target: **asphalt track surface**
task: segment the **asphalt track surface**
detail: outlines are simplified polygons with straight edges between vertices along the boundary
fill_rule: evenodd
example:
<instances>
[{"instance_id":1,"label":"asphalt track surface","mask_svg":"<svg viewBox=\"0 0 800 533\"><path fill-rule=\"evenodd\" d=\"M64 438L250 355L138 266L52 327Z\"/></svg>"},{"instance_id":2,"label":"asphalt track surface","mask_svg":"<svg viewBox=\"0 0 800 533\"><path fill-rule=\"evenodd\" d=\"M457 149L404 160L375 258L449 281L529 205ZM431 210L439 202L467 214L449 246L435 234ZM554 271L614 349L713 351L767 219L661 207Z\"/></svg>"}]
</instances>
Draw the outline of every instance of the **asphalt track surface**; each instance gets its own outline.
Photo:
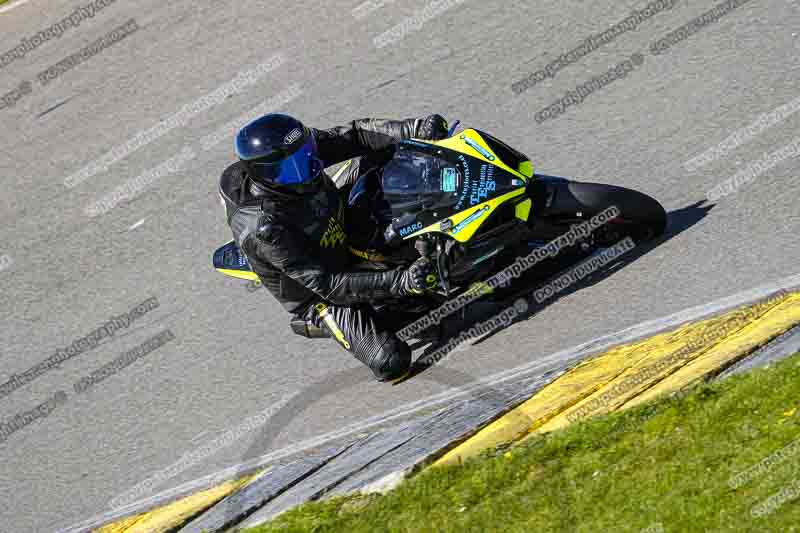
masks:
<instances>
[{"instance_id":1,"label":"asphalt track surface","mask_svg":"<svg viewBox=\"0 0 800 533\"><path fill-rule=\"evenodd\" d=\"M646 2L449 2L449 8L397 42L378 49L372 40L426 6L428 2L389 2L359 21L351 13L360 1L116 2L0 70L0 95L30 80L32 90L12 107L0 110L0 252L14 262L0 271L0 383L23 371L152 296L161 304L96 348L74 357L0 399L0 417L6 421L64 390L68 401L0 442L0 532L55 531L111 510L109 501L245 420L300 395L306 408L263 429L244 434L165 479L143 497L369 419L618 330L799 273L800 160L788 158L710 208L700 205L709 190L757 159L790 143L800 130L800 113L795 113L718 160L690 173L682 165L758 117L800 97L800 3L786 0L750 1L657 56L649 52L650 44L716 5L681 1L517 96L510 86L592 35L610 28ZM319 128L361 117L411 117L436 112L493 133L532 156L538 172L633 187L660 199L670 214L670 238L602 280L557 301L529 321L519 323L396 388L372 382L370 373L328 341L306 341L290 333L284 313L265 291L247 292L245 283L220 276L209 266L212 251L230 238L215 191L219 174L233 156L230 141L202 152L183 169L160 177L138 196L97 218L88 217L86 207L118 186L178 154L180 150L292 85L302 93L280 108ZM74 187L64 186L66 176L279 51L287 61L252 85ZM31 1L0 15L0 54L88 3ZM536 124L534 114L580 84L640 51L644 63L551 121ZM140 29L43 86L35 75L133 18ZM72 384L167 328L176 338L79 395Z\"/></svg>"}]
</instances>

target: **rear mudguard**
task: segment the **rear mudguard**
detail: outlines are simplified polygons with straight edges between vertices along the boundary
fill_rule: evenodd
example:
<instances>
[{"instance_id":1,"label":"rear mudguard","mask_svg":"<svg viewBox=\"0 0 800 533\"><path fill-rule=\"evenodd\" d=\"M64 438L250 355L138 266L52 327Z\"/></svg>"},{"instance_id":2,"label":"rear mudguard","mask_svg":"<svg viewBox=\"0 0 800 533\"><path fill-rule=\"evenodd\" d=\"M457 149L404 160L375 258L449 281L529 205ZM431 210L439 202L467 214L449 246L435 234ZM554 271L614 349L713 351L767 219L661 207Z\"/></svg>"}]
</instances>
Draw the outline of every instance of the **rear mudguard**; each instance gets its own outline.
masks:
<instances>
[{"instance_id":1,"label":"rear mudguard","mask_svg":"<svg viewBox=\"0 0 800 533\"><path fill-rule=\"evenodd\" d=\"M611 185L573 181L563 178L537 174L535 179L530 181L526 191L533 203L533 213L535 218L566 219L589 218L614 205L621 211L621 218L633 222L645 224L653 229L655 236L662 234L666 226L666 213L658 201L639 191Z\"/></svg>"}]
</instances>

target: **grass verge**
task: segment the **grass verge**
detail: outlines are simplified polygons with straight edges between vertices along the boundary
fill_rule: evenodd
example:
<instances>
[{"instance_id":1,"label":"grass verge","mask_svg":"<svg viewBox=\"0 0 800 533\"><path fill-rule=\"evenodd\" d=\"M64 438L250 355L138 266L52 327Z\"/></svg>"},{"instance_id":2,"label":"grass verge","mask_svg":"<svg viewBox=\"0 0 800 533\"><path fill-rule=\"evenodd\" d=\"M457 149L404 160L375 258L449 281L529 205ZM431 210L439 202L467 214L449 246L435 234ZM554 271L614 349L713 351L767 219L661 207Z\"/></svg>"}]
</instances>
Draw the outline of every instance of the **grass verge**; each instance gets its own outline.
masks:
<instances>
[{"instance_id":1,"label":"grass verge","mask_svg":"<svg viewBox=\"0 0 800 533\"><path fill-rule=\"evenodd\" d=\"M516 447L493 450L460 466L428 469L385 496L356 496L306 504L259 528L248 529L246 533L418 531L454 532L479 531L662 532L681 531L800 531L800 469L800 354L771 367L735 376L721 383L700 385L683 394L670 396L631 410L583 421Z\"/></svg>"}]
</instances>

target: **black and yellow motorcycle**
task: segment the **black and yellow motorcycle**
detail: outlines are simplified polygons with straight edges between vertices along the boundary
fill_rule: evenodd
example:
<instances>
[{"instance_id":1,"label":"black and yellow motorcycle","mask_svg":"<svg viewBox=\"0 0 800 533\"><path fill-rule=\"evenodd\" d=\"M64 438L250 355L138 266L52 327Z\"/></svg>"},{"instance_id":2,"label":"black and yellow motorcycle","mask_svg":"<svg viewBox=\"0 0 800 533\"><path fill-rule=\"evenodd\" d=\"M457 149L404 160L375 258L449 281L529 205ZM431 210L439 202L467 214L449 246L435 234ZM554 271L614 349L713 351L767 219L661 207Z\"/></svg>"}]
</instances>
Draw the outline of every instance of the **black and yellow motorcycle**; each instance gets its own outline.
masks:
<instances>
[{"instance_id":1,"label":"black and yellow motorcycle","mask_svg":"<svg viewBox=\"0 0 800 533\"><path fill-rule=\"evenodd\" d=\"M350 251L360 259L363 269L390 269L409 265L421 256L426 256L437 265L440 286L426 300L416 297L392 303L393 309L421 311L455 296L514 262L518 258L568 232L574 225L582 223L614 206L620 214L572 245L572 251L587 255L629 237L638 243L654 239L665 232L667 216L658 201L638 191L610 185L580 182L535 173L530 158L489 134L475 129L466 129L455 133L455 125L449 137L440 141L406 140L399 144L391 161L385 166L379 186L382 200L391 212L380 245L373 247L351 243ZM214 253L214 268L227 275L255 282L258 278L234 242L229 242ZM350 190L349 204L354 210L369 194L370 185L363 176Z\"/></svg>"}]
</instances>

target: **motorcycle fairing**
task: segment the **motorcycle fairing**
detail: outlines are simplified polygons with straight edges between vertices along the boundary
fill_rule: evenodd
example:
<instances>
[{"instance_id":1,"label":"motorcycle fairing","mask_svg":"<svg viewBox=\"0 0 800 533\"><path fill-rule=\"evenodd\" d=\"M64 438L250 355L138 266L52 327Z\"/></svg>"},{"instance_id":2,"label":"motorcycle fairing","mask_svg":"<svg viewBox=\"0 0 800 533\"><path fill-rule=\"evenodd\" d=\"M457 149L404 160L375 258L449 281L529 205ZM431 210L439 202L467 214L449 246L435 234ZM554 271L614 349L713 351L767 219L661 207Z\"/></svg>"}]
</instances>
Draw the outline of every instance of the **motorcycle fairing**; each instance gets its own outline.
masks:
<instances>
[{"instance_id":1,"label":"motorcycle fairing","mask_svg":"<svg viewBox=\"0 0 800 533\"><path fill-rule=\"evenodd\" d=\"M531 164L525 157L487 134L488 143L477 130L468 129L447 139L432 142L415 139L401 142L395 157L384 170L384 195L392 203L397 215L393 223L394 230L404 239L414 238L430 232L444 233L459 242L468 242L499 206L524 194L527 183L533 173ZM489 142L504 151L506 159L513 159L519 169L513 169L496 154ZM518 218L526 221L530 213L530 203L515 211ZM477 201L474 194L479 182L486 187L479 190ZM413 160L415 152L420 154L420 163L416 166ZM487 199L480 203L481 196ZM466 206L467 197L470 205Z\"/></svg>"},{"instance_id":2,"label":"motorcycle fairing","mask_svg":"<svg viewBox=\"0 0 800 533\"><path fill-rule=\"evenodd\" d=\"M532 167L529 160L520 158L522 160L517 168L512 168L498 156L483 137L484 135L495 143L503 144L487 134L474 129L466 129L451 137L438 141L416 141L437 146L465 154L471 157L477 158L500 168L526 181L533 176ZM510 150L507 146L503 146Z\"/></svg>"},{"instance_id":3,"label":"motorcycle fairing","mask_svg":"<svg viewBox=\"0 0 800 533\"><path fill-rule=\"evenodd\" d=\"M460 154L470 160L492 165L522 181L521 186L452 214L448 217L442 218L439 212L424 212L399 218L398 229L419 224L419 228L402 236L407 239L431 232L445 233L460 242L469 241L483 224L498 207L524 194L527 181L533 177L533 166L527 158L488 134L472 129L466 129L458 134L440 141L426 141L414 139L402 143L428 150L443 149L448 152ZM216 270L224 275L255 282L260 278L252 271L246 257L233 240L214 251L213 263ZM515 206L516 217L527 221L532 203L529 199L524 199ZM516 170L507 164L490 145L486 139L496 146L501 145L505 152L513 156L505 159L516 159ZM364 260L383 261L384 257L351 248L350 252ZM451 172L444 177L448 190L453 188L453 177ZM336 178L347 168L349 162L336 173ZM459 185L456 175L455 186Z\"/></svg>"},{"instance_id":4,"label":"motorcycle fairing","mask_svg":"<svg viewBox=\"0 0 800 533\"><path fill-rule=\"evenodd\" d=\"M215 269L222 274L236 278L252 281L260 280L257 274L251 270L249 263L245 255L239 248L235 241L232 240L216 250L213 257L213 264Z\"/></svg>"}]
</instances>

